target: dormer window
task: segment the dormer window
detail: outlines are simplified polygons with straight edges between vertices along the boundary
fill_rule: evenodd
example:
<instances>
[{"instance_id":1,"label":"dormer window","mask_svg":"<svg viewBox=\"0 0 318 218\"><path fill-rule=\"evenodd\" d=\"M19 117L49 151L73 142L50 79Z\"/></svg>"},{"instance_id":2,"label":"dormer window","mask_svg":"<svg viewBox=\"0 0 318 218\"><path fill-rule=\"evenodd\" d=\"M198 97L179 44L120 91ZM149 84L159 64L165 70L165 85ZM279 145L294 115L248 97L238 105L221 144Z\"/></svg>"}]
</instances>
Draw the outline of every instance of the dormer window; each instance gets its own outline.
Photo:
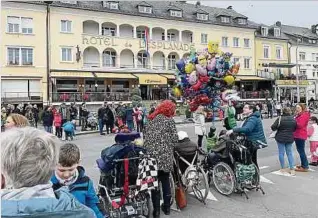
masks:
<instances>
[{"instance_id":1,"label":"dormer window","mask_svg":"<svg viewBox=\"0 0 318 218\"><path fill-rule=\"evenodd\" d=\"M170 10L170 16L175 17L182 17L182 11Z\"/></svg>"},{"instance_id":2,"label":"dormer window","mask_svg":"<svg viewBox=\"0 0 318 218\"><path fill-rule=\"evenodd\" d=\"M77 1L61 1L62 3L71 4L77 4Z\"/></svg>"},{"instance_id":3,"label":"dormer window","mask_svg":"<svg viewBox=\"0 0 318 218\"><path fill-rule=\"evenodd\" d=\"M309 43L313 43L313 42L310 38L308 41Z\"/></svg>"},{"instance_id":4,"label":"dormer window","mask_svg":"<svg viewBox=\"0 0 318 218\"><path fill-rule=\"evenodd\" d=\"M104 1L103 2L103 7L105 7L109 9L116 10L118 10L119 9L118 2Z\"/></svg>"},{"instance_id":5,"label":"dormer window","mask_svg":"<svg viewBox=\"0 0 318 218\"><path fill-rule=\"evenodd\" d=\"M144 13L151 14L152 12L152 7L148 6L138 6L138 9L140 13Z\"/></svg>"},{"instance_id":6,"label":"dormer window","mask_svg":"<svg viewBox=\"0 0 318 218\"><path fill-rule=\"evenodd\" d=\"M261 32L262 36L267 36L268 34L268 28L266 27L261 27Z\"/></svg>"},{"instance_id":7,"label":"dormer window","mask_svg":"<svg viewBox=\"0 0 318 218\"><path fill-rule=\"evenodd\" d=\"M313 40L312 43L315 44L318 42L315 40Z\"/></svg>"},{"instance_id":8,"label":"dormer window","mask_svg":"<svg viewBox=\"0 0 318 218\"><path fill-rule=\"evenodd\" d=\"M245 25L247 24L247 20L243 18L238 18L238 24Z\"/></svg>"},{"instance_id":9,"label":"dormer window","mask_svg":"<svg viewBox=\"0 0 318 218\"><path fill-rule=\"evenodd\" d=\"M208 20L208 15L206 14L201 13L197 13L197 19L200 20Z\"/></svg>"},{"instance_id":10,"label":"dormer window","mask_svg":"<svg viewBox=\"0 0 318 218\"><path fill-rule=\"evenodd\" d=\"M281 36L281 32L279 28L274 28L274 36L276 37L280 37Z\"/></svg>"},{"instance_id":11,"label":"dormer window","mask_svg":"<svg viewBox=\"0 0 318 218\"><path fill-rule=\"evenodd\" d=\"M230 23L230 17L225 16L221 16L221 22L224 23Z\"/></svg>"}]
</instances>

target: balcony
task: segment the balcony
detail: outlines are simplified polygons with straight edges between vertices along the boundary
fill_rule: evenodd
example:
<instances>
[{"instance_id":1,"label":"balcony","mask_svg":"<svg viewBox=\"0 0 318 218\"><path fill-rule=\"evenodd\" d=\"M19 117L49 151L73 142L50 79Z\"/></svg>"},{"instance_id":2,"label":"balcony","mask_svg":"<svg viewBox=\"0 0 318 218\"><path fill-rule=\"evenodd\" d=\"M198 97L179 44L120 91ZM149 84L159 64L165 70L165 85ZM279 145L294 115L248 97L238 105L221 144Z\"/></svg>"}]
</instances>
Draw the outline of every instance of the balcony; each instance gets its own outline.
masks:
<instances>
[{"instance_id":1,"label":"balcony","mask_svg":"<svg viewBox=\"0 0 318 218\"><path fill-rule=\"evenodd\" d=\"M116 92L89 92L85 93L79 92L64 92L55 93L57 92L53 93L52 94L52 101L56 103L57 102L90 102L117 101L130 101L130 93Z\"/></svg>"},{"instance_id":2,"label":"balcony","mask_svg":"<svg viewBox=\"0 0 318 218\"><path fill-rule=\"evenodd\" d=\"M30 102L42 102L43 100L42 92L2 92L1 95L1 101L5 103L13 103Z\"/></svg>"},{"instance_id":3,"label":"balcony","mask_svg":"<svg viewBox=\"0 0 318 218\"><path fill-rule=\"evenodd\" d=\"M272 93L271 93L268 91L240 91L239 94L240 98L243 99L261 99L272 98Z\"/></svg>"}]
</instances>

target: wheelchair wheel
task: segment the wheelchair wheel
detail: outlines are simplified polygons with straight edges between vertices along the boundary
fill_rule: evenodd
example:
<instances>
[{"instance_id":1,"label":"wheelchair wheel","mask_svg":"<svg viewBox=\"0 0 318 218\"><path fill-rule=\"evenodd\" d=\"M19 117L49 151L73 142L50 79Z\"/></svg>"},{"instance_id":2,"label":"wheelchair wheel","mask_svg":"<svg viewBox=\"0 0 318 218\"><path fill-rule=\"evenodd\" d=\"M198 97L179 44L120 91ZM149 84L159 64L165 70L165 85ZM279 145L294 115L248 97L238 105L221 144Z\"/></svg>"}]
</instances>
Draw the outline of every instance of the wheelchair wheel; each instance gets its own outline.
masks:
<instances>
[{"instance_id":1,"label":"wheelchair wheel","mask_svg":"<svg viewBox=\"0 0 318 218\"><path fill-rule=\"evenodd\" d=\"M196 171L197 176L197 180L195 184L192 187L194 193L197 199L202 202L205 203L205 201L207 197L210 190L209 189L209 185L207 175L201 167L197 167L197 173Z\"/></svg>"},{"instance_id":2,"label":"wheelchair wheel","mask_svg":"<svg viewBox=\"0 0 318 218\"><path fill-rule=\"evenodd\" d=\"M213 181L214 185L218 192L224 195L228 195L232 194L235 190L236 186L236 179L235 175L233 171L229 165L223 162L219 162L221 163L216 164L213 169Z\"/></svg>"}]
</instances>

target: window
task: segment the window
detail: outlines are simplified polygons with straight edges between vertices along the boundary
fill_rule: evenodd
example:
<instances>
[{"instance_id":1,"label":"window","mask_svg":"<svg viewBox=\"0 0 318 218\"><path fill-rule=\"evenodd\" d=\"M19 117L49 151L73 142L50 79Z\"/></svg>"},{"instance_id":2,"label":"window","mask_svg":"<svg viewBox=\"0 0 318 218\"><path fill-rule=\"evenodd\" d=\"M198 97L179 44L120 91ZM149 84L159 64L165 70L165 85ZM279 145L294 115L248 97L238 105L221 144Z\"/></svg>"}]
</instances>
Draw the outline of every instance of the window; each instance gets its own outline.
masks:
<instances>
[{"instance_id":1,"label":"window","mask_svg":"<svg viewBox=\"0 0 318 218\"><path fill-rule=\"evenodd\" d=\"M300 52L299 55L299 60L303 60L302 61L306 60L306 53L304 52Z\"/></svg>"},{"instance_id":2,"label":"window","mask_svg":"<svg viewBox=\"0 0 318 218\"><path fill-rule=\"evenodd\" d=\"M281 68L277 68L277 74L278 76L282 75L282 69Z\"/></svg>"},{"instance_id":3,"label":"window","mask_svg":"<svg viewBox=\"0 0 318 218\"><path fill-rule=\"evenodd\" d=\"M33 48L8 48L7 51L7 57L8 65L33 65Z\"/></svg>"},{"instance_id":4,"label":"window","mask_svg":"<svg viewBox=\"0 0 318 218\"><path fill-rule=\"evenodd\" d=\"M282 59L282 47L278 46L276 48L276 59Z\"/></svg>"},{"instance_id":5,"label":"window","mask_svg":"<svg viewBox=\"0 0 318 218\"><path fill-rule=\"evenodd\" d=\"M142 52L138 53L138 67L147 68L148 66L148 57L146 53L140 53Z\"/></svg>"},{"instance_id":6,"label":"window","mask_svg":"<svg viewBox=\"0 0 318 218\"><path fill-rule=\"evenodd\" d=\"M137 38L144 39L145 37L145 30L137 30Z\"/></svg>"},{"instance_id":7,"label":"window","mask_svg":"<svg viewBox=\"0 0 318 218\"><path fill-rule=\"evenodd\" d=\"M315 40L313 40L313 44L316 44L318 42Z\"/></svg>"},{"instance_id":8,"label":"window","mask_svg":"<svg viewBox=\"0 0 318 218\"><path fill-rule=\"evenodd\" d=\"M235 37L233 39L233 47L239 47L239 38Z\"/></svg>"},{"instance_id":9,"label":"window","mask_svg":"<svg viewBox=\"0 0 318 218\"><path fill-rule=\"evenodd\" d=\"M119 6L118 8L118 2L113 2L103 1L103 7L110 8L108 9L118 10Z\"/></svg>"},{"instance_id":10,"label":"window","mask_svg":"<svg viewBox=\"0 0 318 218\"><path fill-rule=\"evenodd\" d=\"M197 19L200 20L208 20L208 15L207 14L197 13Z\"/></svg>"},{"instance_id":11,"label":"window","mask_svg":"<svg viewBox=\"0 0 318 218\"><path fill-rule=\"evenodd\" d=\"M306 69L301 69L300 71L300 75L303 76L307 75L306 74Z\"/></svg>"},{"instance_id":12,"label":"window","mask_svg":"<svg viewBox=\"0 0 318 218\"><path fill-rule=\"evenodd\" d=\"M224 47L228 47L228 37L222 37L222 46Z\"/></svg>"},{"instance_id":13,"label":"window","mask_svg":"<svg viewBox=\"0 0 318 218\"><path fill-rule=\"evenodd\" d=\"M310 43L312 43L312 40L310 39L307 41Z\"/></svg>"},{"instance_id":14,"label":"window","mask_svg":"<svg viewBox=\"0 0 318 218\"><path fill-rule=\"evenodd\" d=\"M72 62L72 48L62 48L62 61L67 62Z\"/></svg>"},{"instance_id":15,"label":"window","mask_svg":"<svg viewBox=\"0 0 318 218\"><path fill-rule=\"evenodd\" d=\"M61 20L61 32L67 33L71 33L72 29L71 27L72 23L72 21L66 20Z\"/></svg>"},{"instance_id":16,"label":"window","mask_svg":"<svg viewBox=\"0 0 318 218\"><path fill-rule=\"evenodd\" d=\"M261 27L261 32L262 36L267 36L268 34L268 28L266 27Z\"/></svg>"},{"instance_id":17,"label":"window","mask_svg":"<svg viewBox=\"0 0 318 218\"><path fill-rule=\"evenodd\" d=\"M244 39L244 46L245 48L249 48L250 46L250 39Z\"/></svg>"},{"instance_id":18,"label":"window","mask_svg":"<svg viewBox=\"0 0 318 218\"><path fill-rule=\"evenodd\" d=\"M238 18L238 24L244 25L247 24L247 20L243 18Z\"/></svg>"},{"instance_id":19,"label":"window","mask_svg":"<svg viewBox=\"0 0 318 218\"><path fill-rule=\"evenodd\" d=\"M207 41L208 35L207 34L203 34L202 32L201 37L201 44L207 44L207 43L208 39Z\"/></svg>"},{"instance_id":20,"label":"window","mask_svg":"<svg viewBox=\"0 0 318 218\"><path fill-rule=\"evenodd\" d=\"M236 57L234 57L233 60L234 64L239 63L240 62L240 58Z\"/></svg>"},{"instance_id":21,"label":"window","mask_svg":"<svg viewBox=\"0 0 318 218\"><path fill-rule=\"evenodd\" d=\"M269 68L264 68L264 72L269 72Z\"/></svg>"},{"instance_id":22,"label":"window","mask_svg":"<svg viewBox=\"0 0 318 218\"><path fill-rule=\"evenodd\" d=\"M274 28L274 36L276 37L280 37L281 33L279 28Z\"/></svg>"},{"instance_id":23,"label":"window","mask_svg":"<svg viewBox=\"0 0 318 218\"><path fill-rule=\"evenodd\" d=\"M176 55L168 55L168 69L171 70L176 69Z\"/></svg>"},{"instance_id":24,"label":"window","mask_svg":"<svg viewBox=\"0 0 318 218\"><path fill-rule=\"evenodd\" d=\"M10 33L15 33L32 34L33 32L33 18L19 17L8 16L7 19L7 31ZM21 26L21 30L20 28Z\"/></svg>"},{"instance_id":25,"label":"window","mask_svg":"<svg viewBox=\"0 0 318 218\"><path fill-rule=\"evenodd\" d=\"M117 35L116 34L116 29L115 28L107 27L102 27L102 35L113 36Z\"/></svg>"},{"instance_id":26,"label":"window","mask_svg":"<svg viewBox=\"0 0 318 218\"><path fill-rule=\"evenodd\" d=\"M182 11L180 11L170 10L170 15L173 17L182 17Z\"/></svg>"},{"instance_id":27,"label":"window","mask_svg":"<svg viewBox=\"0 0 318 218\"><path fill-rule=\"evenodd\" d=\"M244 58L244 68L246 69L250 69L250 58Z\"/></svg>"},{"instance_id":28,"label":"window","mask_svg":"<svg viewBox=\"0 0 318 218\"><path fill-rule=\"evenodd\" d=\"M317 72L313 71L313 77L315 77L315 73Z\"/></svg>"},{"instance_id":29,"label":"window","mask_svg":"<svg viewBox=\"0 0 318 218\"><path fill-rule=\"evenodd\" d=\"M152 8L148 6L139 6L139 12L142 13L146 13L151 14L152 12Z\"/></svg>"},{"instance_id":30,"label":"window","mask_svg":"<svg viewBox=\"0 0 318 218\"><path fill-rule=\"evenodd\" d=\"M222 16L221 18L221 22L224 23L230 23L230 18L228 17Z\"/></svg>"},{"instance_id":31,"label":"window","mask_svg":"<svg viewBox=\"0 0 318 218\"><path fill-rule=\"evenodd\" d=\"M103 52L103 66L110 67L115 67L116 65L116 52L114 51L107 50Z\"/></svg>"},{"instance_id":32,"label":"window","mask_svg":"<svg viewBox=\"0 0 318 218\"><path fill-rule=\"evenodd\" d=\"M316 62L318 62L318 53L312 53L312 60Z\"/></svg>"},{"instance_id":33,"label":"window","mask_svg":"<svg viewBox=\"0 0 318 218\"><path fill-rule=\"evenodd\" d=\"M167 41L176 41L175 33L167 33Z\"/></svg>"},{"instance_id":34,"label":"window","mask_svg":"<svg viewBox=\"0 0 318 218\"><path fill-rule=\"evenodd\" d=\"M62 3L73 4L77 4L77 1L61 1Z\"/></svg>"},{"instance_id":35,"label":"window","mask_svg":"<svg viewBox=\"0 0 318 218\"><path fill-rule=\"evenodd\" d=\"M266 45L264 45L263 50L263 54L264 58L268 59L269 57L269 51L270 47Z\"/></svg>"}]
</instances>

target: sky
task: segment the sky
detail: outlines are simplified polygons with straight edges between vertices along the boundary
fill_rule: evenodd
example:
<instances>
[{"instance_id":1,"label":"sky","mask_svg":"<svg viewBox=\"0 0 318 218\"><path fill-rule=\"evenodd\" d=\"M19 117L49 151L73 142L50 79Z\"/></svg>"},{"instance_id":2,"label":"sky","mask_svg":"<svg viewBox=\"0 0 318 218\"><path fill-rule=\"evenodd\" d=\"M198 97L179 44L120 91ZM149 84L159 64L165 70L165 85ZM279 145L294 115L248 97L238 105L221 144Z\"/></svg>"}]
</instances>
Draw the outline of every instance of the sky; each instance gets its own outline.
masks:
<instances>
[{"instance_id":1,"label":"sky","mask_svg":"<svg viewBox=\"0 0 318 218\"><path fill-rule=\"evenodd\" d=\"M201 5L205 5L217 7L227 8L228 6L232 6L234 10L248 17L252 21L269 25L273 25L277 21L281 21L285 25L289 25L306 27L311 28L311 26L318 23L318 1L309 1L297 0L274 1L276 0L268 1L259 1L255 0L243 1L213 1L201 1ZM190 3L194 3L197 1L186 1Z\"/></svg>"}]
</instances>

